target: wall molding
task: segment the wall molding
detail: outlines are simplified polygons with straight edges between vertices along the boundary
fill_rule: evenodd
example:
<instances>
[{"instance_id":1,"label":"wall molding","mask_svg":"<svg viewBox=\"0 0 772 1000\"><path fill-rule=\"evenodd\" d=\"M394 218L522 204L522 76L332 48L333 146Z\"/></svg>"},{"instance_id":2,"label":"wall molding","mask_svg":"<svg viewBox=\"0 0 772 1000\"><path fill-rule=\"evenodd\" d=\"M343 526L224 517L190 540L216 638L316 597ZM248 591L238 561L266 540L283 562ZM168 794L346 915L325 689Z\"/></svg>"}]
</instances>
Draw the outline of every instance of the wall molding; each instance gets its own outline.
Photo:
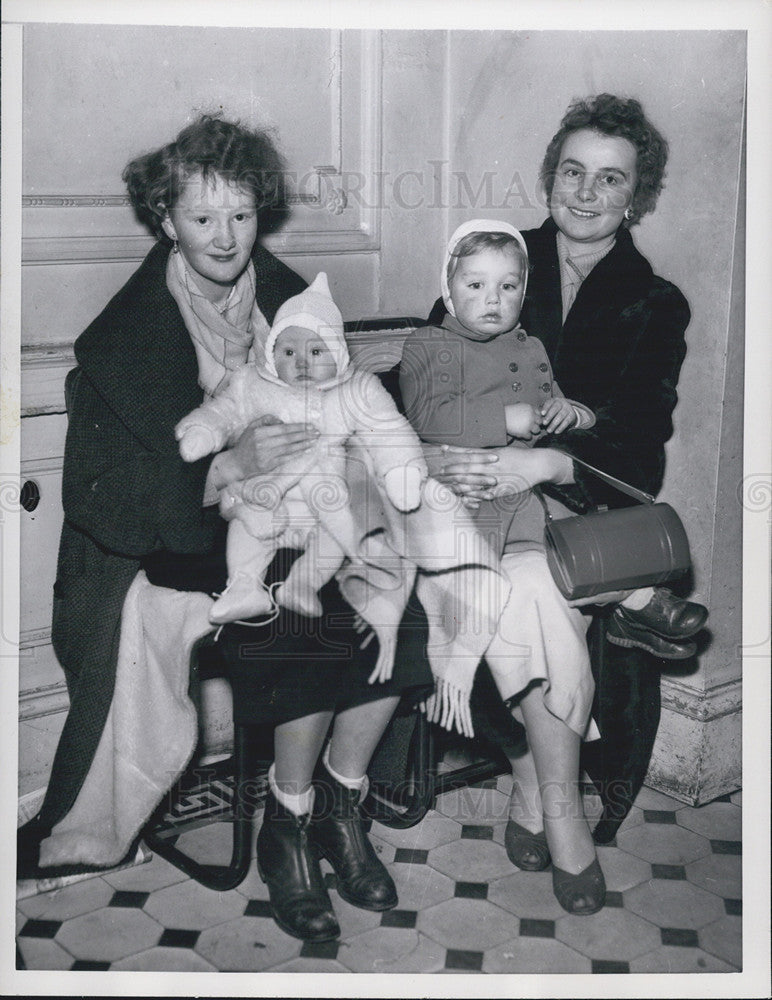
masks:
<instances>
[{"instance_id":1,"label":"wall molding","mask_svg":"<svg viewBox=\"0 0 772 1000\"><path fill-rule=\"evenodd\" d=\"M301 189L287 193L286 202L301 209L285 229L266 238L263 245L281 257L326 254L361 254L380 250L380 192L367 189L380 178L382 135L382 49L380 32L346 33L335 29L330 32L330 81L328 93L329 146L316 152L317 164L294 171ZM27 266L133 262L142 260L154 243L150 236L140 231L126 194L91 192L74 193L23 193L23 231L30 234L22 237L22 264ZM105 209L113 213L109 229L102 220ZM77 219L79 233L72 233L73 223ZM84 231L100 232L106 235L84 235Z\"/></svg>"},{"instance_id":2,"label":"wall molding","mask_svg":"<svg viewBox=\"0 0 772 1000\"><path fill-rule=\"evenodd\" d=\"M661 708L703 723L723 716L741 712L742 708L742 679L738 678L704 691L697 691L667 676L663 676L661 686Z\"/></svg>"}]
</instances>

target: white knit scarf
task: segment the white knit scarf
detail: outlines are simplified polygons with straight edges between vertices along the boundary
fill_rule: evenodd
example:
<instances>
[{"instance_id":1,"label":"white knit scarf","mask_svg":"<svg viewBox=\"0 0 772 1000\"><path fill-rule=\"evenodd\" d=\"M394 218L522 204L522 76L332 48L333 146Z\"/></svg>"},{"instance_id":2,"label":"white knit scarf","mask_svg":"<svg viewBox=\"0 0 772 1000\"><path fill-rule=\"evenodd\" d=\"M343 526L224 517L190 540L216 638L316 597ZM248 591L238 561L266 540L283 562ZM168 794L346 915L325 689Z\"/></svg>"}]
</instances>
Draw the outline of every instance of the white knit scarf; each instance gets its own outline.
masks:
<instances>
[{"instance_id":1,"label":"white knit scarf","mask_svg":"<svg viewBox=\"0 0 772 1000\"><path fill-rule=\"evenodd\" d=\"M199 383L208 396L212 396L229 373L249 360L263 361L263 350L270 328L256 303L256 283L254 267L251 261L236 282L221 312L213 303L202 294L181 253L170 253L166 271L167 287L176 301L195 348L199 371Z\"/></svg>"}]
</instances>

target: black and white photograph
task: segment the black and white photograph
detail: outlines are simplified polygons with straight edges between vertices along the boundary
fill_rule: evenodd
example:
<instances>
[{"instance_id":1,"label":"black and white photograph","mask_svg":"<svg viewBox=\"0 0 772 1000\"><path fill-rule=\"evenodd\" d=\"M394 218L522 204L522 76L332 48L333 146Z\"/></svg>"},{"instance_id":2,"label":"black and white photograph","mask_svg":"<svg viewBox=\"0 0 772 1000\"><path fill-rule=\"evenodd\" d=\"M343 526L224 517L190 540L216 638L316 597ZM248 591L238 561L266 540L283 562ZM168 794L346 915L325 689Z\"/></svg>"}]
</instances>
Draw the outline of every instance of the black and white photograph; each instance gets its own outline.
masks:
<instances>
[{"instance_id":1,"label":"black and white photograph","mask_svg":"<svg viewBox=\"0 0 772 1000\"><path fill-rule=\"evenodd\" d=\"M769 197L771 9L765 3L542 3L116 4L8 1L3 10L1 548L4 739L3 993L10 995L457 996L765 996L769 989L770 360Z\"/></svg>"}]
</instances>

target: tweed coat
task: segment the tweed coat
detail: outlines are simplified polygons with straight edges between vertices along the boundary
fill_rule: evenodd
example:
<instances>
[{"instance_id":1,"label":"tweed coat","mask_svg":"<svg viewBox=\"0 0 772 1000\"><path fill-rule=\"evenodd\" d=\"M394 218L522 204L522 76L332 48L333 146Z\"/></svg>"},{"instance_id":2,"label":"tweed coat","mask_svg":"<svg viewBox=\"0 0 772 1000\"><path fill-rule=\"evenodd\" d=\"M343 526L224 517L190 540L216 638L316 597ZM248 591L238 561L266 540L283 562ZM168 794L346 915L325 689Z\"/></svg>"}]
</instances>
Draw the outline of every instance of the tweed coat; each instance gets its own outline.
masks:
<instances>
[{"instance_id":1,"label":"tweed coat","mask_svg":"<svg viewBox=\"0 0 772 1000\"><path fill-rule=\"evenodd\" d=\"M203 400L194 348L177 306L167 288L165 276L169 250L159 243L151 250L140 267L74 344L77 367L68 376L66 389L68 417L62 492L64 517L54 593L52 641L67 678L70 708L55 756L48 791L38 821L45 831L69 812L92 761L112 699L123 600L144 556L163 550L201 556L211 553L223 531L216 510L201 508L209 459L187 464L180 457L173 430L177 422ZM270 324L281 302L303 290L306 282L258 244L253 251L258 305Z\"/></svg>"},{"instance_id":2,"label":"tweed coat","mask_svg":"<svg viewBox=\"0 0 772 1000\"><path fill-rule=\"evenodd\" d=\"M555 375L565 396L587 405L596 415L596 424L590 429L575 429L537 441L535 446L554 446L656 496L662 486L665 463L664 445L673 432L672 416L677 400L677 384L686 349L685 331L690 319L690 307L678 287L655 274L646 258L637 250L628 229L619 228L613 248L589 273L563 323L556 223L549 217L539 228L523 231L530 262L528 286L520 319L525 331L543 342ZM612 646L604 639L603 620L614 609L601 610L588 637L597 693L592 713L603 738L583 745L582 762L601 792L605 812L594 833L597 842L608 842L626 815L645 777L659 721L660 703L658 661L643 651ZM576 513L582 513L601 503L615 508L635 502L575 464L573 485L542 487ZM430 314L429 323L440 323L446 307L439 298Z\"/></svg>"}]
</instances>

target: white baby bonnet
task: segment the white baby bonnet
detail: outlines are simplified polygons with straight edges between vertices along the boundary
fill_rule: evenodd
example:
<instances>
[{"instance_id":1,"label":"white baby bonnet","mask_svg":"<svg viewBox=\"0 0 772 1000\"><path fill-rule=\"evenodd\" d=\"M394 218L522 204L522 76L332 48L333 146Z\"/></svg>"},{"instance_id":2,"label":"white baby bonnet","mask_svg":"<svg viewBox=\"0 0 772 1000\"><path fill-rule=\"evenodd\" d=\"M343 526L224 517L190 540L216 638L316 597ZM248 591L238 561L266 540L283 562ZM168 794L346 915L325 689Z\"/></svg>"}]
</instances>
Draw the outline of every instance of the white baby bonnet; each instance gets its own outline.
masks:
<instances>
[{"instance_id":1,"label":"white baby bonnet","mask_svg":"<svg viewBox=\"0 0 772 1000\"><path fill-rule=\"evenodd\" d=\"M454 306L451 300L447 276L448 266L452 253L463 238L471 233L478 232L504 233L513 237L521 248L527 263L528 259L528 249L520 232L508 223L502 221L482 219L475 219L462 224L454 232L450 238L447 247L441 273L441 288L443 301L450 315L455 316ZM527 268L523 280L524 285L523 293L527 282Z\"/></svg>"}]
</instances>

